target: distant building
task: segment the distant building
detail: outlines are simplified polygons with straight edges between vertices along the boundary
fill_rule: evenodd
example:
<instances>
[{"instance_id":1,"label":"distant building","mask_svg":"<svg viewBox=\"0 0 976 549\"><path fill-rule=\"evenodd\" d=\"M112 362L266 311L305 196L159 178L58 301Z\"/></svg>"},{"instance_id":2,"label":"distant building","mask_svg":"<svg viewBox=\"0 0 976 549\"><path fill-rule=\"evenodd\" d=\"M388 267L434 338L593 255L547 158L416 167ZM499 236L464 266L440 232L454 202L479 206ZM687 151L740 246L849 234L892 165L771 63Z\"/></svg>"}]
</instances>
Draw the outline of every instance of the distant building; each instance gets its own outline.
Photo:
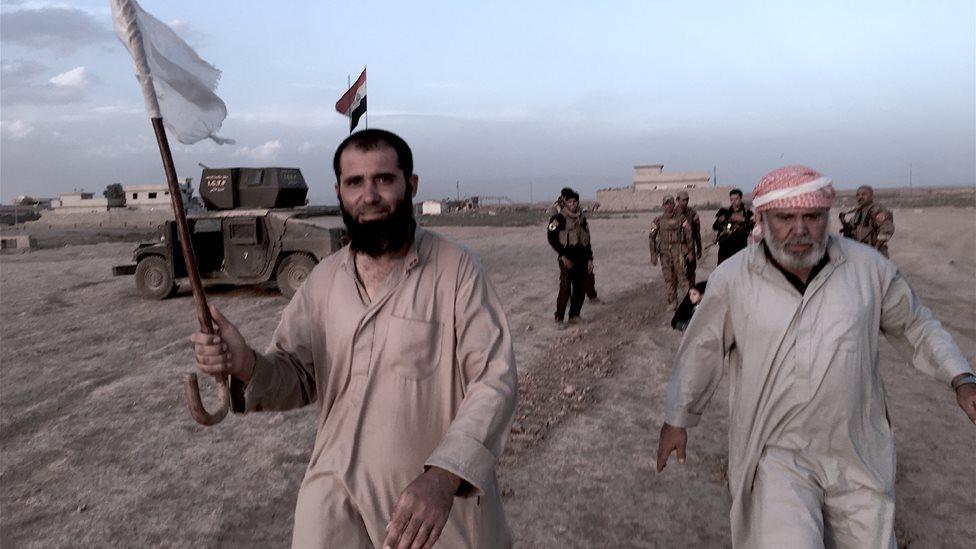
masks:
<instances>
[{"instance_id":1,"label":"distant building","mask_svg":"<svg viewBox=\"0 0 976 549\"><path fill-rule=\"evenodd\" d=\"M126 207L132 209L146 209L167 208L171 207L169 188L166 184L123 185ZM188 205L192 202L193 189L191 183L193 179L188 177L177 180L182 196L184 205Z\"/></svg>"},{"instance_id":2,"label":"distant building","mask_svg":"<svg viewBox=\"0 0 976 549\"><path fill-rule=\"evenodd\" d=\"M421 215L441 215L443 212L443 208L444 204L440 201L431 200L427 200L422 202L421 207Z\"/></svg>"},{"instance_id":3,"label":"distant building","mask_svg":"<svg viewBox=\"0 0 976 549\"><path fill-rule=\"evenodd\" d=\"M651 165L634 165L633 185L635 190L639 191L646 190L673 190L707 188L711 177L707 171L696 171L663 173L663 164L655 164Z\"/></svg>"},{"instance_id":4,"label":"distant building","mask_svg":"<svg viewBox=\"0 0 976 549\"><path fill-rule=\"evenodd\" d=\"M124 199L110 199L102 197L94 197L94 193L81 191L83 192L60 193L59 198L52 201L52 212L57 214L90 213L104 212L113 207L120 207L124 205Z\"/></svg>"},{"instance_id":5,"label":"distant building","mask_svg":"<svg viewBox=\"0 0 976 549\"><path fill-rule=\"evenodd\" d=\"M713 187L709 185L711 178L708 171L696 171L667 173L663 172L663 164L635 165L633 180L631 186L605 188L597 190L597 200L604 211L655 210L661 208L662 199L666 196L673 196L682 191L688 192L691 206L700 207L705 204L717 207L725 203L729 187Z\"/></svg>"}]
</instances>

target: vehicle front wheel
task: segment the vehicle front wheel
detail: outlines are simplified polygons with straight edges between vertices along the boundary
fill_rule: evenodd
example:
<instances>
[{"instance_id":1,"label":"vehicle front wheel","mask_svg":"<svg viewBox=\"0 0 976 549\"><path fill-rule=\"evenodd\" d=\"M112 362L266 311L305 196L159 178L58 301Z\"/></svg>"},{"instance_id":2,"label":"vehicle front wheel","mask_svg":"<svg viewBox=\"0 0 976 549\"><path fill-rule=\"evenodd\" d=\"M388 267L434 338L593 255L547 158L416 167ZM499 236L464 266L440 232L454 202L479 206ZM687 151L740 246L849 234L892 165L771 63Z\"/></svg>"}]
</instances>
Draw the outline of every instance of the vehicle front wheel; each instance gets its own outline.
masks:
<instances>
[{"instance_id":1,"label":"vehicle front wheel","mask_svg":"<svg viewBox=\"0 0 976 549\"><path fill-rule=\"evenodd\" d=\"M312 257L302 254L294 254L286 257L280 264L276 273L276 279L277 285L282 295L290 299L297 291L316 265L315 261Z\"/></svg>"},{"instance_id":2,"label":"vehicle front wheel","mask_svg":"<svg viewBox=\"0 0 976 549\"><path fill-rule=\"evenodd\" d=\"M148 297L159 300L165 299L171 296L177 288L174 279L165 260L157 256L150 256L139 261L135 271L136 285L139 291Z\"/></svg>"}]
</instances>

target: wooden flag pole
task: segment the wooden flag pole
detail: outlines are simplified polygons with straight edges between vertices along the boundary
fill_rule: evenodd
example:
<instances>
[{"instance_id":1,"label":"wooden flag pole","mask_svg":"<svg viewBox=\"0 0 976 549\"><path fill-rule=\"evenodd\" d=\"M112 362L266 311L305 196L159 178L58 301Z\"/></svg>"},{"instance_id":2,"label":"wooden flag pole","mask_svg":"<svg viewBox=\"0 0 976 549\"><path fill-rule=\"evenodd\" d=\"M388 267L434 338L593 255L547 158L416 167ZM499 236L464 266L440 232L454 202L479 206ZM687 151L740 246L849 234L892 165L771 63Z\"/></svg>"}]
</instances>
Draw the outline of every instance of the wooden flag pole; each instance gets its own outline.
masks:
<instances>
[{"instance_id":1,"label":"wooden flag pole","mask_svg":"<svg viewBox=\"0 0 976 549\"><path fill-rule=\"evenodd\" d=\"M189 228L174 165L164 127L162 118L152 117L152 124L160 151L165 172L184 260L194 299L198 322L202 333L214 334L213 321L207 303L195 256L193 252ZM196 373L186 373L183 378L184 396L189 410L193 418L202 425L208 426L217 424L225 418L230 408L230 394L227 376L217 378L219 394L219 407L212 415L204 407L201 401Z\"/></svg>"}]
</instances>

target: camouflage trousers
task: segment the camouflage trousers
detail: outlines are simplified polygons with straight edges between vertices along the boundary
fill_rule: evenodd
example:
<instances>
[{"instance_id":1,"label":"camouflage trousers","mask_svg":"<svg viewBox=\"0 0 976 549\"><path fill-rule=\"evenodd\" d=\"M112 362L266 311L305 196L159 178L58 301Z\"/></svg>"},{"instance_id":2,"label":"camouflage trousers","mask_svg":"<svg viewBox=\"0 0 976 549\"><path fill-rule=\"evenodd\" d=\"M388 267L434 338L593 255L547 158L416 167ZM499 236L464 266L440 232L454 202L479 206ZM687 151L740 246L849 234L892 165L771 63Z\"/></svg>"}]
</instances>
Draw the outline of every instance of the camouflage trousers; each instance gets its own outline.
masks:
<instances>
[{"instance_id":1,"label":"camouflage trousers","mask_svg":"<svg viewBox=\"0 0 976 549\"><path fill-rule=\"evenodd\" d=\"M672 307L676 305L678 301L678 289L681 288L681 296L685 295L690 287L687 273L686 260L683 247L675 246L662 248L660 252L660 262L666 289L666 295L667 303Z\"/></svg>"},{"instance_id":2,"label":"camouflage trousers","mask_svg":"<svg viewBox=\"0 0 976 549\"><path fill-rule=\"evenodd\" d=\"M693 256L694 257L690 260L685 259L685 276L687 280L688 288L693 287L696 283L696 279L697 259Z\"/></svg>"},{"instance_id":3,"label":"camouflage trousers","mask_svg":"<svg viewBox=\"0 0 976 549\"><path fill-rule=\"evenodd\" d=\"M588 277L587 265L585 261L577 261L572 268L567 268L560 263L559 289L555 314L554 316L557 321L563 322L567 304L569 304L569 318L575 318L579 316L586 296Z\"/></svg>"}]
</instances>

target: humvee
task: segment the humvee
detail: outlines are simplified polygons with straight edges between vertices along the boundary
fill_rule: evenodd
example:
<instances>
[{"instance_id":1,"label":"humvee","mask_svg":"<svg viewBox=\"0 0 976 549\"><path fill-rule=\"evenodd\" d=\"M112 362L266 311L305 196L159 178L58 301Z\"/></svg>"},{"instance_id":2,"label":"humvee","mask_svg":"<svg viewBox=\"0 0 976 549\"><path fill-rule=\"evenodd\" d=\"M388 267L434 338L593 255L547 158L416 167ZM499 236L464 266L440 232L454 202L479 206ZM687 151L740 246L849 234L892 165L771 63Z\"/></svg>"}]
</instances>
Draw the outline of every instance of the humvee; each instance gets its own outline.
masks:
<instances>
[{"instance_id":1,"label":"humvee","mask_svg":"<svg viewBox=\"0 0 976 549\"><path fill-rule=\"evenodd\" d=\"M201 278L204 282L249 286L274 280L281 293L290 299L316 264L346 244L346 234L338 207L304 205L307 188L299 170L292 168L232 168L228 169L204 169L199 191L208 211L186 214L192 243ZM157 241L140 243L133 253L134 264L113 267L113 275L135 275L136 288L147 297L158 299L170 297L176 290L176 281L187 274L175 221L166 221L160 228Z\"/></svg>"}]
</instances>

